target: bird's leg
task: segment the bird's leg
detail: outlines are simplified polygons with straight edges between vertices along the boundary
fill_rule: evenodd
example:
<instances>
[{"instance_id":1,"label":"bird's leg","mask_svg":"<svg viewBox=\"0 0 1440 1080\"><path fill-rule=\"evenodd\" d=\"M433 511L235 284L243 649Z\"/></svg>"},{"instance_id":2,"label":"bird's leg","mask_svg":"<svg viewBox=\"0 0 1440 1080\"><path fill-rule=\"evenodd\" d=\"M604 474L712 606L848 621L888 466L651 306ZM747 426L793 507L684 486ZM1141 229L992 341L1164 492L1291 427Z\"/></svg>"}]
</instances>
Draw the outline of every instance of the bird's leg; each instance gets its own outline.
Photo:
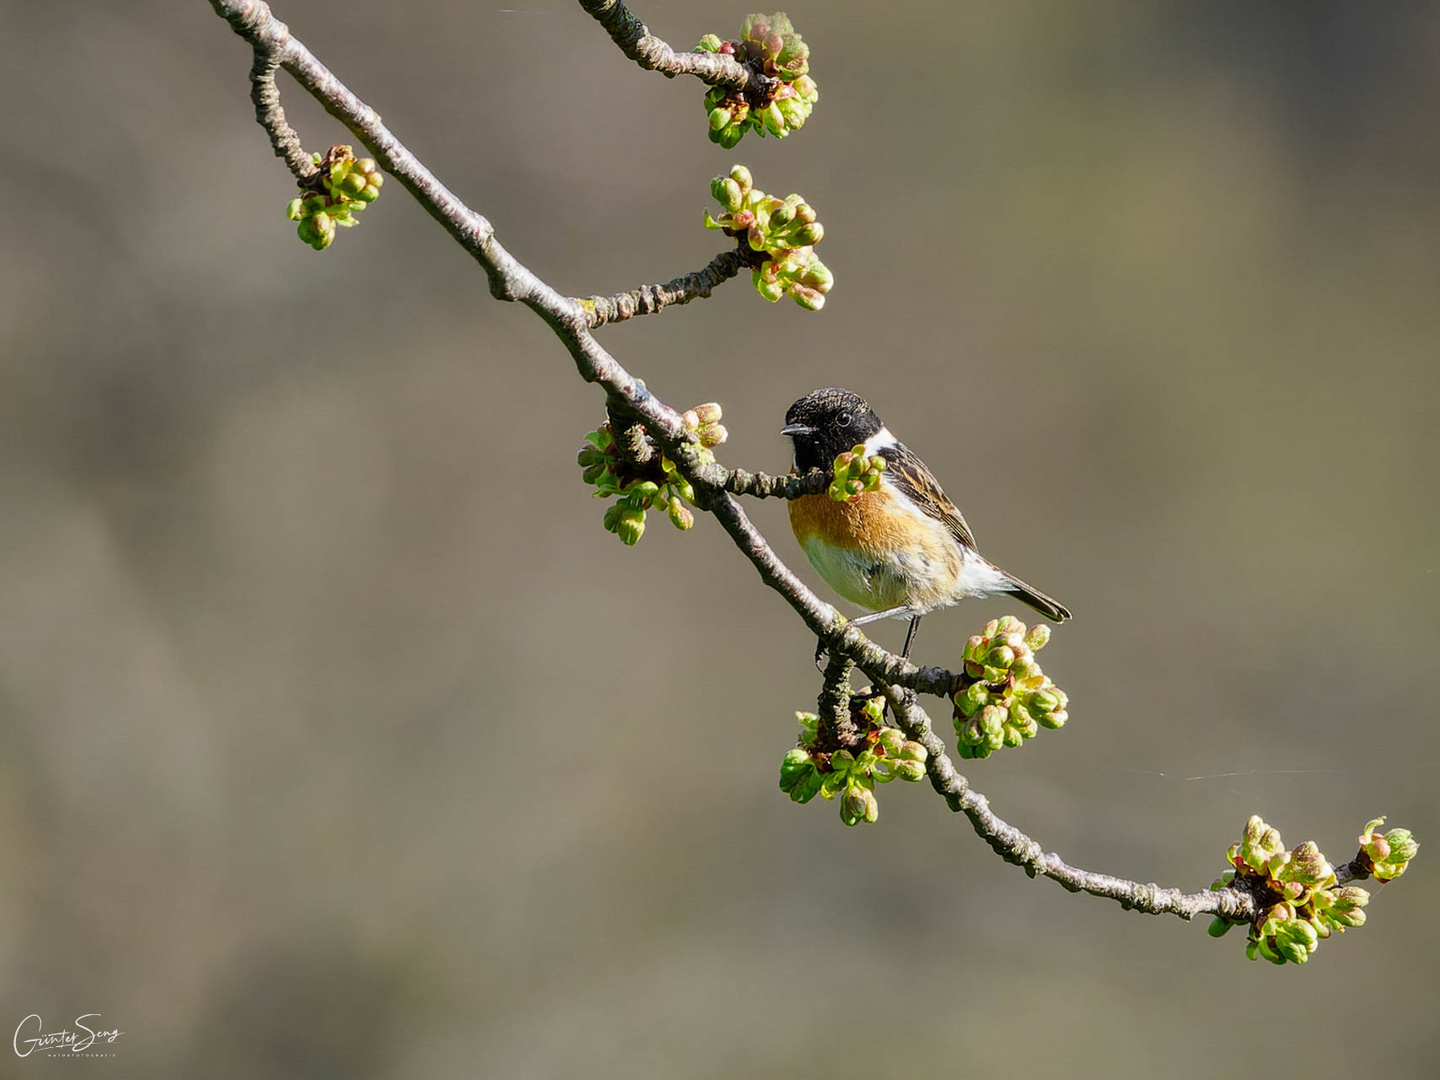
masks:
<instances>
[{"instance_id":1,"label":"bird's leg","mask_svg":"<svg viewBox=\"0 0 1440 1080\"><path fill-rule=\"evenodd\" d=\"M902 651L900 655L902 660L908 659L922 616L920 615L914 615L911 619Z\"/></svg>"},{"instance_id":2,"label":"bird's leg","mask_svg":"<svg viewBox=\"0 0 1440 1080\"><path fill-rule=\"evenodd\" d=\"M859 626L885 619L916 615L914 608L909 605L901 605L880 611L871 613L851 621L852 625Z\"/></svg>"}]
</instances>

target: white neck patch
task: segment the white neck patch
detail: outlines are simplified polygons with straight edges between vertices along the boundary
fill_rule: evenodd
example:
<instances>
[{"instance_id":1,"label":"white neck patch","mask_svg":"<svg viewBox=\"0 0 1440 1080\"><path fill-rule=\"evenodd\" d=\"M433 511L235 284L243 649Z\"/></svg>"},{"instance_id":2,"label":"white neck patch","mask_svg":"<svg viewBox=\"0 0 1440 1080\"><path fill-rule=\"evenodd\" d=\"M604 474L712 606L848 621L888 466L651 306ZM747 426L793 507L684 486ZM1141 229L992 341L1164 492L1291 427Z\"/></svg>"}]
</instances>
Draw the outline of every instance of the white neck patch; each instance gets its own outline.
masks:
<instances>
[{"instance_id":1,"label":"white neck patch","mask_svg":"<svg viewBox=\"0 0 1440 1080\"><path fill-rule=\"evenodd\" d=\"M880 430L865 441L866 453L872 455L883 449L898 446L898 441L888 429L882 426Z\"/></svg>"}]
</instances>

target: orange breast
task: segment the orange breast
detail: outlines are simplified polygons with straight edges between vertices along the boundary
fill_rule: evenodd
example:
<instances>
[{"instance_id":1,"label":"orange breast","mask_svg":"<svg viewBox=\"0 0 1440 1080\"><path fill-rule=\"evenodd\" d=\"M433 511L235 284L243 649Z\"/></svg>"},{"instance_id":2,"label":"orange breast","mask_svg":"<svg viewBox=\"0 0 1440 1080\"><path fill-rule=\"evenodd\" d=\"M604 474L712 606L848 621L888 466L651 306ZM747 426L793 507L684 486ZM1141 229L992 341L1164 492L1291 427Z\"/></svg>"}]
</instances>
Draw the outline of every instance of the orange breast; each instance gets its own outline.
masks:
<instances>
[{"instance_id":1,"label":"orange breast","mask_svg":"<svg viewBox=\"0 0 1440 1080\"><path fill-rule=\"evenodd\" d=\"M962 565L960 548L943 524L921 513L883 486L842 504L824 494L800 497L787 503L792 529L812 566L842 597L875 610L907 604L935 606L948 602Z\"/></svg>"},{"instance_id":2,"label":"orange breast","mask_svg":"<svg viewBox=\"0 0 1440 1080\"><path fill-rule=\"evenodd\" d=\"M817 538L834 547L880 553L902 549L916 542L910 513L899 505L883 486L875 491L865 492L846 502L838 502L826 494L808 495L789 501L788 507L793 533L803 546L808 539Z\"/></svg>"}]
</instances>

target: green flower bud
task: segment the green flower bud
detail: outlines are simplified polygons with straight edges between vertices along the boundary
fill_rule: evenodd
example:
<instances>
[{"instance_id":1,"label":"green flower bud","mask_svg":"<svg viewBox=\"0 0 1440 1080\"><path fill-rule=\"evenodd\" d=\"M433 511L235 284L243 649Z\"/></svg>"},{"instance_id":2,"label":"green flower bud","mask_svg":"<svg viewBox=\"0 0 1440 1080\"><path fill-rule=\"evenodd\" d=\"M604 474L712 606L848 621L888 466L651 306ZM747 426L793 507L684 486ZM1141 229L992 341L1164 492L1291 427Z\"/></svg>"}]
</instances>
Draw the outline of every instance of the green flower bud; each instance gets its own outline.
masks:
<instances>
[{"instance_id":1,"label":"green flower bud","mask_svg":"<svg viewBox=\"0 0 1440 1080\"><path fill-rule=\"evenodd\" d=\"M972 717L987 704L989 697L988 687L982 683L974 683L955 696L954 700L957 707L965 717Z\"/></svg>"},{"instance_id":2,"label":"green flower bud","mask_svg":"<svg viewBox=\"0 0 1440 1080\"><path fill-rule=\"evenodd\" d=\"M753 187L753 179L751 173L744 165L736 164L730 171L729 175L740 187L743 193L748 195Z\"/></svg>"},{"instance_id":3,"label":"green flower bud","mask_svg":"<svg viewBox=\"0 0 1440 1080\"><path fill-rule=\"evenodd\" d=\"M996 705L987 705L981 709L979 716L980 727L988 736L1000 733L1007 718L1007 713L1004 707Z\"/></svg>"},{"instance_id":4,"label":"green flower bud","mask_svg":"<svg viewBox=\"0 0 1440 1080\"><path fill-rule=\"evenodd\" d=\"M643 509L625 506L621 506L621 513L616 525L615 532L622 542L629 546L634 546L640 539L644 532L646 515Z\"/></svg>"},{"instance_id":5,"label":"green flower bud","mask_svg":"<svg viewBox=\"0 0 1440 1080\"><path fill-rule=\"evenodd\" d=\"M776 64L781 70L782 77L796 78L806 72L809 50L797 33L783 37L776 58Z\"/></svg>"},{"instance_id":6,"label":"green flower bud","mask_svg":"<svg viewBox=\"0 0 1440 1080\"><path fill-rule=\"evenodd\" d=\"M1285 939L1277 939L1273 947L1283 960L1288 960L1297 964L1304 963L1308 960L1308 952L1301 944Z\"/></svg>"},{"instance_id":7,"label":"green flower bud","mask_svg":"<svg viewBox=\"0 0 1440 1080\"><path fill-rule=\"evenodd\" d=\"M772 102L759 112L759 118L763 125L765 131L778 138L784 138L789 134L783 117L776 103Z\"/></svg>"},{"instance_id":8,"label":"green flower bud","mask_svg":"<svg viewBox=\"0 0 1440 1080\"><path fill-rule=\"evenodd\" d=\"M300 221L303 215L303 206L304 200L298 196L287 204L286 215L291 221Z\"/></svg>"},{"instance_id":9,"label":"green flower bud","mask_svg":"<svg viewBox=\"0 0 1440 1080\"><path fill-rule=\"evenodd\" d=\"M826 266L817 258L812 258L802 280L805 285L823 293L828 292L833 286L833 276Z\"/></svg>"},{"instance_id":10,"label":"green flower bud","mask_svg":"<svg viewBox=\"0 0 1440 1080\"><path fill-rule=\"evenodd\" d=\"M695 520L693 512L691 511L679 501L672 501L669 506L668 515L671 522L678 529L683 531L688 530L693 526Z\"/></svg>"},{"instance_id":11,"label":"green flower bud","mask_svg":"<svg viewBox=\"0 0 1440 1080\"><path fill-rule=\"evenodd\" d=\"M1015 659L1014 650L1007 646L1002 645L997 648L993 648L989 653L986 660L986 664L995 668L1008 670Z\"/></svg>"},{"instance_id":12,"label":"green flower bud","mask_svg":"<svg viewBox=\"0 0 1440 1080\"><path fill-rule=\"evenodd\" d=\"M713 53L720 51L722 40L718 35L712 34L706 34L700 39L694 50Z\"/></svg>"},{"instance_id":13,"label":"green flower bud","mask_svg":"<svg viewBox=\"0 0 1440 1080\"><path fill-rule=\"evenodd\" d=\"M873 822L878 819L878 803L872 791L856 783L846 787L841 799L840 812L841 818L847 826L854 826L862 821Z\"/></svg>"},{"instance_id":14,"label":"green flower bud","mask_svg":"<svg viewBox=\"0 0 1440 1080\"><path fill-rule=\"evenodd\" d=\"M921 761L901 760L894 763L895 774L905 782L917 782L925 776L925 765Z\"/></svg>"},{"instance_id":15,"label":"green flower bud","mask_svg":"<svg viewBox=\"0 0 1440 1080\"><path fill-rule=\"evenodd\" d=\"M800 227L794 234L794 243L800 246L810 246L820 242L824 234L823 226L817 221Z\"/></svg>"},{"instance_id":16,"label":"green flower bud","mask_svg":"<svg viewBox=\"0 0 1440 1080\"><path fill-rule=\"evenodd\" d=\"M1369 894L1365 889L1354 886L1341 886L1317 893L1317 908L1321 908L1321 914L1339 929L1358 927L1364 924L1366 917L1363 909L1369 902Z\"/></svg>"},{"instance_id":17,"label":"green flower bud","mask_svg":"<svg viewBox=\"0 0 1440 1080\"><path fill-rule=\"evenodd\" d=\"M1313 886L1334 878L1334 870L1312 841L1307 841L1289 853L1289 859L1281 872L1276 874L1276 878L1283 883L1292 883L1307 887Z\"/></svg>"},{"instance_id":18,"label":"green flower bud","mask_svg":"<svg viewBox=\"0 0 1440 1080\"><path fill-rule=\"evenodd\" d=\"M1371 862L1373 875L1378 881L1387 882L1400 876L1418 852L1418 845L1409 829L1395 828L1383 835L1376 835L1374 830L1384 823L1384 816L1368 823L1365 830L1359 838L1362 849Z\"/></svg>"},{"instance_id":19,"label":"green flower bud","mask_svg":"<svg viewBox=\"0 0 1440 1080\"><path fill-rule=\"evenodd\" d=\"M709 423L700 429L699 434L702 445L708 447L713 447L724 443L728 437L728 431L723 424L716 423Z\"/></svg>"},{"instance_id":20,"label":"green flower bud","mask_svg":"<svg viewBox=\"0 0 1440 1080\"><path fill-rule=\"evenodd\" d=\"M1208 932L1210 936L1218 938L1224 936L1235 924L1217 916L1213 918L1208 927Z\"/></svg>"},{"instance_id":21,"label":"green flower bud","mask_svg":"<svg viewBox=\"0 0 1440 1080\"><path fill-rule=\"evenodd\" d=\"M777 99L775 103L788 127L792 129L798 129L804 126L812 107L797 95L793 95Z\"/></svg>"},{"instance_id":22,"label":"green flower bud","mask_svg":"<svg viewBox=\"0 0 1440 1080\"><path fill-rule=\"evenodd\" d=\"M1270 860L1284 852L1283 842L1278 831L1266 825L1264 821L1257 816L1252 816L1248 821L1240 847L1239 856L1244 862L1257 871L1266 872Z\"/></svg>"},{"instance_id":23,"label":"green flower bud","mask_svg":"<svg viewBox=\"0 0 1440 1080\"><path fill-rule=\"evenodd\" d=\"M777 302L784 293L784 286L779 281L766 281L762 279L760 274L757 270L752 276L752 283L762 297L771 302Z\"/></svg>"},{"instance_id":24,"label":"green flower bud","mask_svg":"<svg viewBox=\"0 0 1440 1080\"><path fill-rule=\"evenodd\" d=\"M1030 649L1038 651L1048 644L1051 634L1051 628L1044 624L1036 624L1025 634L1025 642Z\"/></svg>"}]
</instances>

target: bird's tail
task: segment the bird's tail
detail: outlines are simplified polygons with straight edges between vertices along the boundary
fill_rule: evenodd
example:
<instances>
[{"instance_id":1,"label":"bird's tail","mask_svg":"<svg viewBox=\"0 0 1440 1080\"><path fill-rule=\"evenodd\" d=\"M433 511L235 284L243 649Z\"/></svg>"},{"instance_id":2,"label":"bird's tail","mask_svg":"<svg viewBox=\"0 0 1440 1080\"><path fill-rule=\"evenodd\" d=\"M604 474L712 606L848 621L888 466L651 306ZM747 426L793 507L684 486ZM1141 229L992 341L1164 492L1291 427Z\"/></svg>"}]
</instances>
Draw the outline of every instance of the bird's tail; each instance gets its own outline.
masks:
<instances>
[{"instance_id":1,"label":"bird's tail","mask_svg":"<svg viewBox=\"0 0 1440 1080\"><path fill-rule=\"evenodd\" d=\"M1002 586L1005 591L1012 593L1029 606L1057 622L1062 622L1071 618L1072 614L1067 608L1052 598L1011 574L996 567L1006 584Z\"/></svg>"}]
</instances>

